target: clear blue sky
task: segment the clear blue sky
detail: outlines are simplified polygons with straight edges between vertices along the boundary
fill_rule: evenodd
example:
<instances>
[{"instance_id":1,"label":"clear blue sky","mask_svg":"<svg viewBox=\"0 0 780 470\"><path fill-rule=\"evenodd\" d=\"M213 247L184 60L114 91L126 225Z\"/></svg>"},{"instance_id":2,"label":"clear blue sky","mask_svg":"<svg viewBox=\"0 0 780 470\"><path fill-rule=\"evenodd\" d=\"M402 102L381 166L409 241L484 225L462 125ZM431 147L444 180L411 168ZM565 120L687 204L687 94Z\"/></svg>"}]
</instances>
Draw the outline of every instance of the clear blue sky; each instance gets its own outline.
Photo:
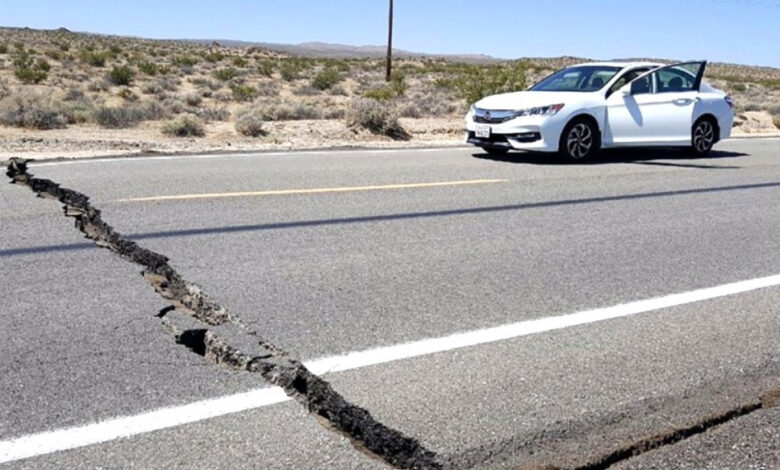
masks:
<instances>
[{"instance_id":1,"label":"clear blue sky","mask_svg":"<svg viewBox=\"0 0 780 470\"><path fill-rule=\"evenodd\" d=\"M780 0L657 0L653 1L617 0L489 0L395 0L395 47L429 53L482 53L505 58L570 55L597 58L640 57L698 59L780 67ZM133 0L129 1L89 0L0 0L0 25L39 28L65 27L72 30L156 38L212 38L287 43L318 41L357 45L382 44L386 41L387 0Z\"/></svg>"}]
</instances>

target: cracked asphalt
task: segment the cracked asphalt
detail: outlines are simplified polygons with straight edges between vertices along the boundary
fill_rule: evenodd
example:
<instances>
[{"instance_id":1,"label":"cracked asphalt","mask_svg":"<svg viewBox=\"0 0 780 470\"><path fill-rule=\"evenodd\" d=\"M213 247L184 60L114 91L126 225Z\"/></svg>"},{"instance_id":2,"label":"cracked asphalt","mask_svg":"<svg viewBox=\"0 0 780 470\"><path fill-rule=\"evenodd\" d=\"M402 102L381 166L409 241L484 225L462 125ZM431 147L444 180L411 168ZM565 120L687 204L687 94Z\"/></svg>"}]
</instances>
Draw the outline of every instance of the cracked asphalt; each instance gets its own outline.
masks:
<instances>
[{"instance_id":1,"label":"cracked asphalt","mask_svg":"<svg viewBox=\"0 0 780 470\"><path fill-rule=\"evenodd\" d=\"M31 172L87 194L116 230L169 257L171 265L271 341L305 360L633 301L780 273L780 140L753 140L724 142L710 158L691 160L673 150L611 151L593 165L563 165L538 156L517 155L494 161L471 149L383 152L362 151L204 158L138 159L31 166ZM536 463L573 467L618 445L725 410L780 384L780 288L775 287L598 323L326 375L339 392L380 419L466 466L513 469ZM172 341L154 316L165 304L140 277L138 268L86 242L53 202L35 199L24 189L0 185L0 279L4 302L0 319L0 440L227 395L266 385L256 376L213 367ZM7 463L0 468L384 468L317 424L297 404L289 402L109 442ZM780 425L776 412L762 410L682 442L622 463L618 468L778 468L778 447L769 445ZM334 193L123 203L120 199L182 194L406 184L505 178L496 184Z\"/></svg>"}]
</instances>

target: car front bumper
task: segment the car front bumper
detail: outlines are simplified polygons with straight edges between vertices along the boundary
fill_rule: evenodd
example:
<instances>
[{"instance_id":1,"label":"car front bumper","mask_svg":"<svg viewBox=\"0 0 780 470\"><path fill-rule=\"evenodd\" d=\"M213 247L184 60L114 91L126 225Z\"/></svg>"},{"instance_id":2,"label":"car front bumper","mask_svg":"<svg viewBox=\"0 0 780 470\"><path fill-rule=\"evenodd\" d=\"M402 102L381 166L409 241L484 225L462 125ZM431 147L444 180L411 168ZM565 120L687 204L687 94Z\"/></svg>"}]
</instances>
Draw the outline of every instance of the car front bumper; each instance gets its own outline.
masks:
<instances>
[{"instance_id":1,"label":"car front bumper","mask_svg":"<svg viewBox=\"0 0 780 470\"><path fill-rule=\"evenodd\" d=\"M475 123L470 112L466 117L466 127L465 142L484 148L490 148L544 152L558 152L560 136L566 121L549 116L538 116L517 118L503 123L493 124ZM490 126L490 136L486 138L475 137L477 126Z\"/></svg>"}]
</instances>

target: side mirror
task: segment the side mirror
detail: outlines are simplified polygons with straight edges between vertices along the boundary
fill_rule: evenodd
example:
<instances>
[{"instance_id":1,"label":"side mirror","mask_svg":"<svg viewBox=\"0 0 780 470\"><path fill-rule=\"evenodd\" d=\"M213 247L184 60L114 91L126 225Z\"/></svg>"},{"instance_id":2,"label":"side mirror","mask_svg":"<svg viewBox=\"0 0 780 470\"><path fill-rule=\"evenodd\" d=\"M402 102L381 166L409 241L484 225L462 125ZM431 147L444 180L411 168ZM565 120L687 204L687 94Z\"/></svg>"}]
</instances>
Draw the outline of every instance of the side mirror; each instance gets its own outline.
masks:
<instances>
[{"instance_id":1,"label":"side mirror","mask_svg":"<svg viewBox=\"0 0 780 470\"><path fill-rule=\"evenodd\" d=\"M623 96L630 96L632 93L632 86L631 84L627 84L620 88L620 91Z\"/></svg>"}]
</instances>

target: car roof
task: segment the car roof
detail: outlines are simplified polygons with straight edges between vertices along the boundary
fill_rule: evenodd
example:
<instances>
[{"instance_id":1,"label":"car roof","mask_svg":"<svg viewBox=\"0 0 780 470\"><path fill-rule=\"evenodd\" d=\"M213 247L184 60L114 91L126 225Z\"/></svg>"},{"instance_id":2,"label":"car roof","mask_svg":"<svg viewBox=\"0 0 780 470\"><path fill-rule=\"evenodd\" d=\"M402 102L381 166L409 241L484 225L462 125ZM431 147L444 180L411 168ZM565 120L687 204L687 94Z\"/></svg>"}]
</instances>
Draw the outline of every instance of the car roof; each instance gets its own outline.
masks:
<instances>
[{"instance_id":1,"label":"car roof","mask_svg":"<svg viewBox=\"0 0 780 470\"><path fill-rule=\"evenodd\" d=\"M570 67L587 66L608 66L626 68L643 67L660 67L665 65L665 64L650 62L591 62L587 63L582 63L573 65Z\"/></svg>"}]
</instances>

